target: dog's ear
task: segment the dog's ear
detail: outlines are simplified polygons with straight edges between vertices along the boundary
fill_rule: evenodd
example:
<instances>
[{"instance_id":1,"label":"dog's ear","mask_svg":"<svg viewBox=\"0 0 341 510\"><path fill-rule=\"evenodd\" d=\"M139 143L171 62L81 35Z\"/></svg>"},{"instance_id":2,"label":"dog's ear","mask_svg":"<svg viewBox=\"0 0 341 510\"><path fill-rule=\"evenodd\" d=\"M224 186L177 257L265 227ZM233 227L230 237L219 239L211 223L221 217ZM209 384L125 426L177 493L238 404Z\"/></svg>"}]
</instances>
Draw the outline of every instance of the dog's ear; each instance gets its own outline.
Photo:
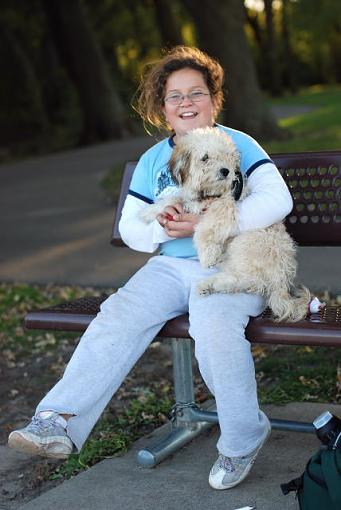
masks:
<instances>
[{"instance_id":1,"label":"dog's ear","mask_svg":"<svg viewBox=\"0 0 341 510\"><path fill-rule=\"evenodd\" d=\"M168 169L173 179L178 185L182 185L186 181L189 171L191 160L191 156L190 152L183 149L174 148L173 152L168 164Z\"/></svg>"},{"instance_id":2,"label":"dog's ear","mask_svg":"<svg viewBox=\"0 0 341 510\"><path fill-rule=\"evenodd\" d=\"M243 187L243 178L242 173L238 169L235 174L235 178L232 182L231 190L235 201L238 201L242 193Z\"/></svg>"}]
</instances>

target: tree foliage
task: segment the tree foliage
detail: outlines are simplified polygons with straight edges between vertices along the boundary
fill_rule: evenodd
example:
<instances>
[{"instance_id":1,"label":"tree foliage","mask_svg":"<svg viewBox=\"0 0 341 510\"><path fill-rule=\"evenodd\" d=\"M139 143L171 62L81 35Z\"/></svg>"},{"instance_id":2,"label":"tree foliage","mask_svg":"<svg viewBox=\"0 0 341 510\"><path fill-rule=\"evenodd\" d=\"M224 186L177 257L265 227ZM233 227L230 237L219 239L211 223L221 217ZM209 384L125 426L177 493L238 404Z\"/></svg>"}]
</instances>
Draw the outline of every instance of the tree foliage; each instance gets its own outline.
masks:
<instances>
[{"instance_id":1,"label":"tree foliage","mask_svg":"<svg viewBox=\"0 0 341 510\"><path fill-rule=\"evenodd\" d=\"M3 0L0 15L0 57L3 71L0 83L0 134L3 147L24 145L27 152L56 149L125 135L141 128L130 107L130 102L144 64L159 57L162 48L179 44L198 45L221 60L228 73L229 92L227 121L254 134L271 130L274 135L273 123L263 107L259 88L275 95L281 95L287 90L296 91L300 85L341 82L341 2L337 0L263 0L263 10L259 10L255 2L245 0L244 21L234 15L235 9L243 7L240 0L197 2L186 0L99 0L95 3L88 0ZM240 119L247 117L244 106L249 104L248 112L255 110L243 124ZM245 74L238 69L238 63L244 63ZM243 24L247 38L243 43ZM239 23L238 31L234 29L234 22ZM252 56L245 61L247 53Z\"/></svg>"}]
</instances>

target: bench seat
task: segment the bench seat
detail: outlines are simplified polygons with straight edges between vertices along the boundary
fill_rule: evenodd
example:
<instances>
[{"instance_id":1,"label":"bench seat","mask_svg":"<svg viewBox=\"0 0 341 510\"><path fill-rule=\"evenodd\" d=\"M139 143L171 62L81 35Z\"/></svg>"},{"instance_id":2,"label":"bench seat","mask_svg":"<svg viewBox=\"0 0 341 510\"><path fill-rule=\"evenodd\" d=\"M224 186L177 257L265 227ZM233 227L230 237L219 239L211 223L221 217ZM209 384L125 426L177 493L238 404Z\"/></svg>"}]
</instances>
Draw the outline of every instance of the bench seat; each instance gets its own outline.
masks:
<instances>
[{"instance_id":1,"label":"bench seat","mask_svg":"<svg viewBox=\"0 0 341 510\"><path fill-rule=\"evenodd\" d=\"M321 312L310 315L307 319L294 323L277 323L272 320L268 309L260 316L251 320L246 330L246 336L253 343L296 345L325 346L341 347L341 305L326 306ZM100 305L108 296L103 295L99 297L86 297L44 309L29 312L25 319L25 328L30 329L57 330L83 332L98 313ZM188 330L189 326L188 315L184 314L167 322L157 336L164 337L189 338Z\"/></svg>"}]
</instances>

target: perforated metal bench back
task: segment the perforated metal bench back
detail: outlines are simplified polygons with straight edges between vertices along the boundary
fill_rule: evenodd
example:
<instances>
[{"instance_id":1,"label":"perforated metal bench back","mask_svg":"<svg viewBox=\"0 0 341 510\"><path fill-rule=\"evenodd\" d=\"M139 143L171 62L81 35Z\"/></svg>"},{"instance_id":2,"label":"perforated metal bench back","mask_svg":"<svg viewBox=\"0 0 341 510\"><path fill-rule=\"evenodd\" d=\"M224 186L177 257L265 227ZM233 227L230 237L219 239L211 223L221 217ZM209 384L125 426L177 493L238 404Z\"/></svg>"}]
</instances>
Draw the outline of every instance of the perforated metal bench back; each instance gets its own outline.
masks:
<instances>
[{"instance_id":1,"label":"perforated metal bench back","mask_svg":"<svg viewBox=\"0 0 341 510\"><path fill-rule=\"evenodd\" d=\"M290 190L294 201L294 208L286 220L286 227L298 244L308 246L341 246L341 151L325 151L323 152L307 152L287 154L275 154L271 156L280 171ZM127 162L123 176L121 190L114 223L111 243L117 246L125 246L118 231L118 225L122 209L129 187L132 175L136 166L136 162Z\"/></svg>"}]
</instances>

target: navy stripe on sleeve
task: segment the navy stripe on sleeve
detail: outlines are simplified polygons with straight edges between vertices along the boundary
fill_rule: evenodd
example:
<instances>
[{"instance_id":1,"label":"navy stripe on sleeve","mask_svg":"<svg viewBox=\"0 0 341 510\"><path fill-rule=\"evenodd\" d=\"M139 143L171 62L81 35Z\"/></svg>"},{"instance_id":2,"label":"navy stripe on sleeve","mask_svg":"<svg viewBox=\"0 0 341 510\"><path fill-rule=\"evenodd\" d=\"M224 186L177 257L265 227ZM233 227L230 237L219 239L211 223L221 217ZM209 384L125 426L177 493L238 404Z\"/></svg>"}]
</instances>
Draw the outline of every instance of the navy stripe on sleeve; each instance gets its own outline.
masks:
<instances>
[{"instance_id":1,"label":"navy stripe on sleeve","mask_svg":"<svg viewBox=\"0 0 341 510\"><path fill-rule=\"evenodd\" d=\"M255 169L262 165L266 163L272 163L274 162L270 159L263 159L261 160L260 160L255 163L247 170L246 175L248 177L252 174Z\"/></svg>"},{"instance_id":2,"label":"navy stripe on sleeve","mask_svg":"<svg viewBox=\"0 0 341 510\"><path fill-rule=\"evenodd\" d=\"M129 189L128 192L128 194L133 196L149 204L153 204L154 203L153 200L150 199L144 196Z\"/></svg>"}]
</instances>

